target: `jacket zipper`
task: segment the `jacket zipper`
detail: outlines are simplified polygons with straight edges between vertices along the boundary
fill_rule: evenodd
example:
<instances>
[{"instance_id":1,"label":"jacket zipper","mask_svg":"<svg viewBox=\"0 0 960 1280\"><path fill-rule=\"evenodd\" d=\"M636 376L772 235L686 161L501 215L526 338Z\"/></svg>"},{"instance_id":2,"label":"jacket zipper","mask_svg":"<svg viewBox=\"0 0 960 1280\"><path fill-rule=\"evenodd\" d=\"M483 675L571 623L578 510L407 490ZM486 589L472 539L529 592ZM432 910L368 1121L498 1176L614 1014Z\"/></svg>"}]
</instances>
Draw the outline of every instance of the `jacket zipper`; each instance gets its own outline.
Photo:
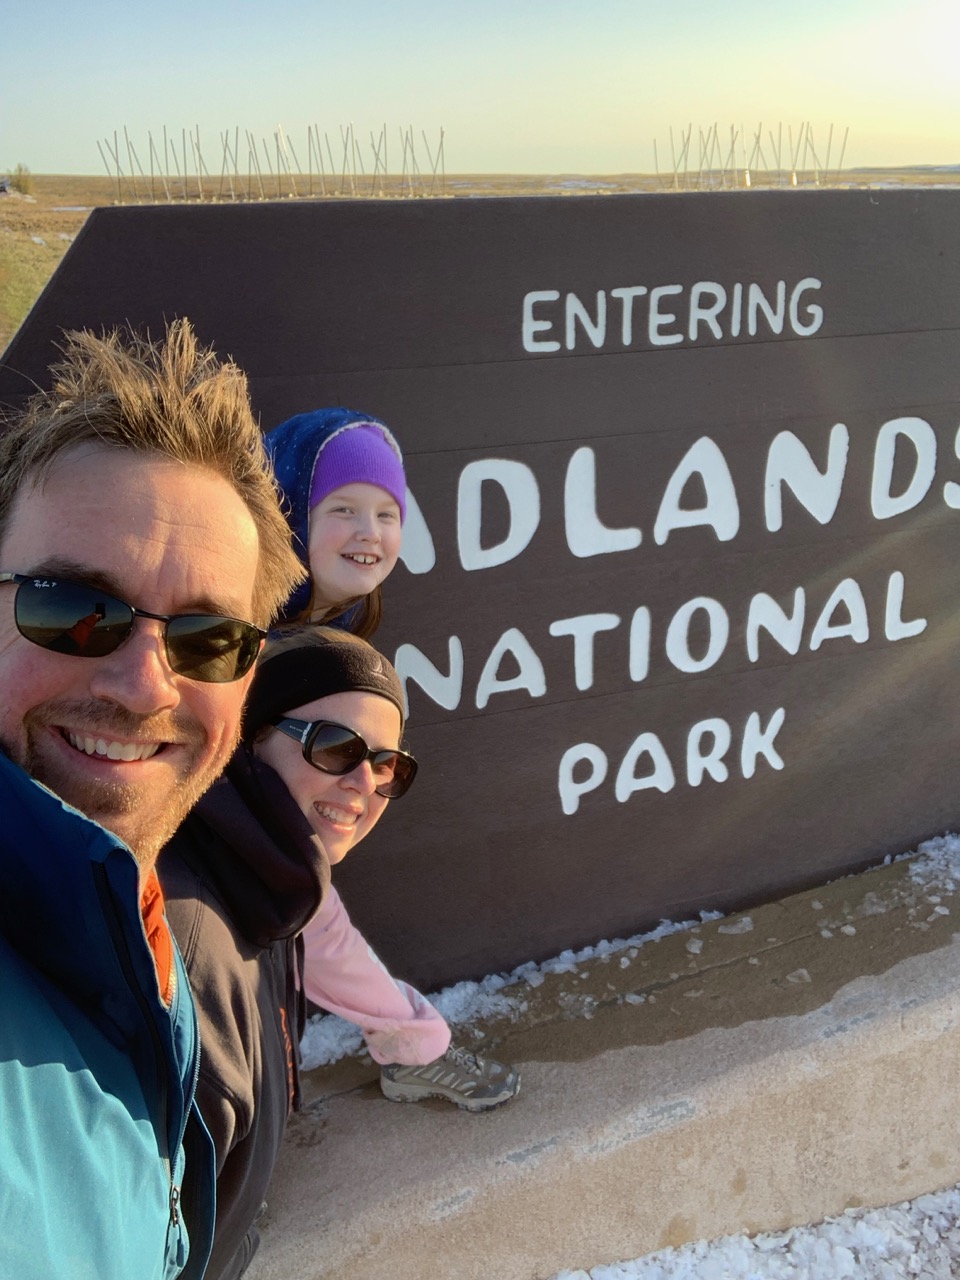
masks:
<instances>
[{"instance_id":1,"label":"jacket zipper","mask_svg":"<svg viewBox=\"0 0 960 1280\"><path fill-rule=\"evenodd\" d=\"M149 1004L136 977L133 967L120 913L110 886L105 864L96 862L92 868L97 891L104 911L104 915L124 977L148 1027L156 1061L162 1134L157 1134L161 1159L169 1186L169 1221L171 1226L179 1226L180 1220L179 1204L180 1188L175 1182L167 1132L169 1090L167 1084L167 1056Z\"/></svg>"}]
</instances>

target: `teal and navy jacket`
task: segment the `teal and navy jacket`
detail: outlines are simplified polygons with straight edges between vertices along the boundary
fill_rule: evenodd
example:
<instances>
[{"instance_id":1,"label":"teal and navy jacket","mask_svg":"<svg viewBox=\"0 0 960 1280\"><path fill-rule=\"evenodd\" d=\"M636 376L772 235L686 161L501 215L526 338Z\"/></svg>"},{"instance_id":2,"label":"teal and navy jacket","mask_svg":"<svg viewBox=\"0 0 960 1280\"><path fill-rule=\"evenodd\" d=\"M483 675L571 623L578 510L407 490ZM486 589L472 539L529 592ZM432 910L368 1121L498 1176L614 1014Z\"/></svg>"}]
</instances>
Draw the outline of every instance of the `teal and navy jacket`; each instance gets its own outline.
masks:
<instances>
[{"instance_id":1,"label":"teal and navy jacket","mask_svg":"<svg viewBox=\"0 0 960 1280\"><path fill-rule=\"evenodd\" d=\"M194 1007L178 952L169 1010L161 999L154 961L140 915L138 865L121 841L62 802L0 753L0 1276L26 1280L171 1280L178 1275L200 1280L209 1253L214 1219L214 1162L211 1142L193 1103L200 1050Z\"/></svg>"}]
</instances>

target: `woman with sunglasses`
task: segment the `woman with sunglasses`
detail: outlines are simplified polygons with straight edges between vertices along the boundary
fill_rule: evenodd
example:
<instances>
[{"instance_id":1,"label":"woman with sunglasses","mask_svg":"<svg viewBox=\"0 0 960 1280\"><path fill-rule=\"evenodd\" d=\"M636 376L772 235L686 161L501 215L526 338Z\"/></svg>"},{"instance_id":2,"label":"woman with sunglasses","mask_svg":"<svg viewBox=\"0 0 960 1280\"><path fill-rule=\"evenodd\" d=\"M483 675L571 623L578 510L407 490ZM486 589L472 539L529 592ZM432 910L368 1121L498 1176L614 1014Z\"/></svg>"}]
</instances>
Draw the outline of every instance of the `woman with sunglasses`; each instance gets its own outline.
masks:
<instances>
[{"instance_id":1,"label":"woman with sunglasses","mask_svg":"<svg viewBox=\"0 0 960 1280\"><path fill-rule=\"evenodd\" d=\"M519 1090L518 1074L500 1064L449 1047L450 1030L437 1011L416 990L392 978L351 923L335 890L328 886L329 872L379 822L390 800L401 797L415 780L417 761L400 747L405 709L400 679L388 661L361 638L329 627L289 628L267 643L248 695L241 745L222 779L204 797L162 854L159 866L169 917L182 951L199 1011L203 1053L198 1099L217 1148L217 1227L207 1280L234 1280L243 1273L258 1244L255 1220L266 1193L289 1111L298 1104L297 1048L305 1022L305 997L361 1026L371 1054L382 1065L381 1086L387 1097L402 1102L440 1095L469 1110L485 1110L509 1100ZM436 1069L432 1079L419 1074L428 1062Z\"/></svg>"}]
</instances>

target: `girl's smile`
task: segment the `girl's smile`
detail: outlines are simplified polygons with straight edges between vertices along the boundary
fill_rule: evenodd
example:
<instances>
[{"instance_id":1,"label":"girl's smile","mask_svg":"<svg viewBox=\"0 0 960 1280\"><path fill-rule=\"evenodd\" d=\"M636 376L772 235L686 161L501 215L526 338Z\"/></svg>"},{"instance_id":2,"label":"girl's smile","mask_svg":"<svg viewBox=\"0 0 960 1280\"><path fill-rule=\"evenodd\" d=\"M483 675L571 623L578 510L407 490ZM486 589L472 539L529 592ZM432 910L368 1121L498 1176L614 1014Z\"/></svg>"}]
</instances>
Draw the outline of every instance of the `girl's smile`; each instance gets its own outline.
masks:
<instances>
[{"instance_id":1,"label":"girl's smile","mask_svg":"<svg viewBox=\"0 0 960 1280\"><path fill-rule=\"evenodd\" d=\"M310 513L308 554L314 589L314 605L320 608L331 607L368 594L390 574L398 559L401 540L401 520L399 506L389 493L375 485L357 482L342 487L327 495Z\"/></svg>"}]
</instances>

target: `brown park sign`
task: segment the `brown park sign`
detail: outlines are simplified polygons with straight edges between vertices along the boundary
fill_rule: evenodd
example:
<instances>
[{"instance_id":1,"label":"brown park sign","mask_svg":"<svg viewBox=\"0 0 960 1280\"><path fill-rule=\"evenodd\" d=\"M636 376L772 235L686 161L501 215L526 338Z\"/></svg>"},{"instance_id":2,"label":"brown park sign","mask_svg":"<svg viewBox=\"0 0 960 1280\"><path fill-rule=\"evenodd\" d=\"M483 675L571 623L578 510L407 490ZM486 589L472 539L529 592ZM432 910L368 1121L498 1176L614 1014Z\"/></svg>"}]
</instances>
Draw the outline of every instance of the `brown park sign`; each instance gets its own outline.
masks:
<instances>
[{"instance_id":1,"label":"brown park sign","mask_svg":"<svg viewBox=\"0 0 960 1280\"><path fill-rule=\"evenodd\" d=\"M189 315L203 339L245 366L265 429L296 412L338 402L384 417L404 444L412 496L402 565L386 585L386 623L376 638L407 678L410 745L423 763L419 783L336 875L354 917L397 973L430 987L711 909L731 909L844 874L960 822L960 192L869 190L105 209L95 211L0 367L0 402L14 403L45 374L60 329L132 323L158 335L165 318Z\"/></svg>"}]
</instances>

